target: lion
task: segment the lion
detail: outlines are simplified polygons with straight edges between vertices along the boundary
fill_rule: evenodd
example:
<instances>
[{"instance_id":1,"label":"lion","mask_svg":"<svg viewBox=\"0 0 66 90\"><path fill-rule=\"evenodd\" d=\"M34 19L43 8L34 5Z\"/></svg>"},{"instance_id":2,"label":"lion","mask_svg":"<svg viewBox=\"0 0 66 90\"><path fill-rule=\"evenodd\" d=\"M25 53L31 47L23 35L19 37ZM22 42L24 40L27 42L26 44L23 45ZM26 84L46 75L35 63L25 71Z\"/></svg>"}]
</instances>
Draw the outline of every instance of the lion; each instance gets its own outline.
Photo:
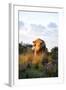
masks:
<instances>
[{"instance_id":1,"label":"lion","mask_svg":"<svg viewBox=\"0 0 66 90\"><path fill-rule=\"evenodd\" d=\"M43 58L46 62L47 58L47 55L48 51L46 47L46 45L44 41L45 40L43 40L39 38L33 41L33 47L32 48L34 57L33 55L33 63L39 63L43 61Z\"/></svg>"}]
</instances>

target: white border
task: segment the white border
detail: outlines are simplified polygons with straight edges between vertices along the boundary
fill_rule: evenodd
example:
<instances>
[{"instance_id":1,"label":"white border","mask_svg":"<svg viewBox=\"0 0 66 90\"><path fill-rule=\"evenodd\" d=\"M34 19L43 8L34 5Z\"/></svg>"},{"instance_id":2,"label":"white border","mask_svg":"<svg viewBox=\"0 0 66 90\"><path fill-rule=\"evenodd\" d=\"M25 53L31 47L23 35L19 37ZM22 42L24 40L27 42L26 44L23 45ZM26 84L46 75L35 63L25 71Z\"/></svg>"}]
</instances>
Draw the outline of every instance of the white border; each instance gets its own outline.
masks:
<instances>
[{"instance_id":1,"label":"white border","mask_svg":"<svg viewBox=\"0 0 66 90\"><path fill-rule=\"evenodd\" d=\"M58 7L48 6L44 5L46 6L38 6L24 5L19 5L11 4L9 5L10 7L11 15L10 19L11 21L10 25L11 24L10 28L11 30L11 51L10 55L11 53L10 61L11 59L10 64L11 62L10 69L11 73L9 75L9 80L10 78L9 82L10 86L17 85L34 85L39 84L37 85L44 84L49 84L58 83L62 83L63 81L63 75L64 77L63 72L64 74L63 69L63 47L62 49L63 46L61 40L63 40L63 35L62 30L64 29L63 24L63 14L62 16L63 11L63 7ZM18 77L18 12L19 10L28 11L37 11L44 12L42 11L49 12L58 12L59 14L59 76L56 78L48 78L34 79L23 79L19 80Z\"/></svg>"}]
</instances>

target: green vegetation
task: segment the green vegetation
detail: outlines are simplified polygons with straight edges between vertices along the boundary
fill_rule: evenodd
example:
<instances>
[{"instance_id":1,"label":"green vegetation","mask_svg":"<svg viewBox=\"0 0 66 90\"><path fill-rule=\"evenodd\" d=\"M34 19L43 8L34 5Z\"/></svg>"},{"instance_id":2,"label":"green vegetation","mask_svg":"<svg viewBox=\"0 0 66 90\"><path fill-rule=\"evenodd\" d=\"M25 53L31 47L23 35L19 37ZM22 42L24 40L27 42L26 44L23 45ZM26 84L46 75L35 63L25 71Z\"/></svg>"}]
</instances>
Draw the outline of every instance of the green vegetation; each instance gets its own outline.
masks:
<instances>
[{"instance_id":1,"label":"green vegetation","mask_svg":"<svg viewBox=\"0 0 66 90\"><path fill-rule=\"evenodd\" d=\"M43 58L40 57L39 59L42 59L40 60L42 61L36 64L32 63L33 56L32 52L33 53L31 49L32 47L32 45L26 44L22 44L24 43L20 44L19 45L19 79L34 78L39 78L44 77L42 78L47 77L58 77L58 47L55 47L50 50L52 51L47 53L49 54L46 56L45 54ZM38 58L37 56L36 60Z\"/></svg>"}]
</instances>

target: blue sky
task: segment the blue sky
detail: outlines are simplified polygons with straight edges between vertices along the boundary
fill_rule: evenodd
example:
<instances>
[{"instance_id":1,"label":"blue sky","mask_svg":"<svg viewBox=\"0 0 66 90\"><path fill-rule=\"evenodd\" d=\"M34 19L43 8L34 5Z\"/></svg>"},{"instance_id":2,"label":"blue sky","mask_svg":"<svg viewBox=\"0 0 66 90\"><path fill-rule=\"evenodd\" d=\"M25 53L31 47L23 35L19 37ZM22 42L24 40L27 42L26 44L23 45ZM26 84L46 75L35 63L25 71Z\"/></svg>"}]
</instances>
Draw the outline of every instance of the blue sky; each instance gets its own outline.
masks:
<instances>
[{"instance_id":1,"label":"blue sky","mask_svg":"<svg viewBox=\"0 0 66 90\"><path fill-rule=\"evenodd\" d=\"M58 30L59 18L58 13L54 13L40 12L29 12L19 11L19 42L23 41L24 43L28 43L32 44L32 41L36 39L36 38L40 38L44 40L49 51L52 50L50 49L56 46L58 46Z\"/></svg>"}]
</instances>

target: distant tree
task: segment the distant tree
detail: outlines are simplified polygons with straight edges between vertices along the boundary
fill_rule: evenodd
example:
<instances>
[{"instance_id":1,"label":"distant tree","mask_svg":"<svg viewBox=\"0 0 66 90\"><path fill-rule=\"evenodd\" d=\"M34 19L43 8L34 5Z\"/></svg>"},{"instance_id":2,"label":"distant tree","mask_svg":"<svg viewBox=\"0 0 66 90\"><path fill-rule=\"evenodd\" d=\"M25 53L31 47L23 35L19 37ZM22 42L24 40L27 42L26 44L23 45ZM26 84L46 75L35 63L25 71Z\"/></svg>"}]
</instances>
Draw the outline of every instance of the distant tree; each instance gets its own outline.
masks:
<instances>
[{"instance_id":1,"label":"distant tree","mask_svg":"<svg viewBox=\"0 0 66 90\"><path fill-rule=\"evenodd\" d=\"M51 49L51 53L52 59L58 59L58 47L55 47Z\"/></svg>"},{"instance_id":2,"label":"distant tree","mask_svg":"<svg viewBox=\"0 0 66 90\"><path fill-rule=\"evenodd\" d=\"M57 64L58 64L58 47L55 47L51 49L51 57L53 62Z\"/></svg>"},{"instance_id":3,"label":"distant tree","mask_svg":"<svg viewBox=\"0 0 66 90\"><path fill-rule=\"evenodd\" d=\"M22 42L20 43L19 44L19 54L23 54L26 53L31 52L32 45L30 44L26 44Z\"/></svg>"}]
</instances>

